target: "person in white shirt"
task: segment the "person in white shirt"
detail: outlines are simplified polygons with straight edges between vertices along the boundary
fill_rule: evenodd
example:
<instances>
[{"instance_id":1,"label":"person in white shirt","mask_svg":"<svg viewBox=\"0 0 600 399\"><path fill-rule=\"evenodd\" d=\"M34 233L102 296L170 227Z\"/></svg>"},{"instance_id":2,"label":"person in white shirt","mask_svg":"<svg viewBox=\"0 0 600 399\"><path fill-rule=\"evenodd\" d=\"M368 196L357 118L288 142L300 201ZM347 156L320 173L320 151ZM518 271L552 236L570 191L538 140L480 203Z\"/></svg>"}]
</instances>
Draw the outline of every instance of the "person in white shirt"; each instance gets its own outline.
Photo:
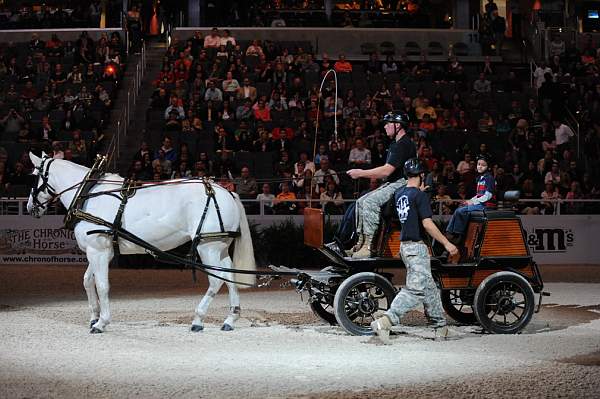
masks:
<instances>
[{"instance_id":1,"label":"person in white shirt","mask_svg":"<svg viewBox=\"0 0 600 399\"><path fill-rule=\"evenodd\" d=\"M459 174L462 175L470 171L471 154L469 153L465 153L464 156L464 160L461 160L458 165L456 169Z\"/></svg>"},{"instance_id":2,"label":"person in white shirt","mask_svg":"<svg viewBox=\"0 0 600 399\"><path fill-rule=\"evenodd\" d=\"M534 77L534 82L536 89L539 89L545 81L545 77L543 76L547 73L551 73L552 75L552 70L542 61L534 71L533 75Z\"/></svg>"},{"instance_id":3,"label":"person in white shirt","mask_svg":"<svg viewBox=\"0 0 600 399\"><path fill-rule=\"evenodd\" d=\"M267 182L262 185L262 192L258 194L256 199L260 201L264 207L264 213L269 214L273 214L273 201L275 197L270 190L270 186Z\"/></svg>"},{"instance_id":4,"label":"person in white shirt","mask_svg":"<svg viewBox=\"0 0 600 399\"><path fill-rule=\"evenodd\" d=\"M316 169L314 162L310 161L308 158L308 154L306 151L302 151L299 155L299 161L297 161L294 165L294 173L295 175L299 175L299 165L301 162L304 166L303 170L310 170L314 176Z\"/></svg>"},{"instance_id":5,"label":"person in white shirt","mask_svg":"<svg viewBox=\"0 0 600 399\"><path fill-rule=\"evenodd\" d=\"M570 138L575 135L572 129L568 126L562 123L561 121L555 120L553 122L555 129L555 138L557 153L562 154L566 148L568 150Z\"/></svg>"},{"instance_id":6,"label":"person in white shirt","mask_svg":"<svg viewBox=\"0 0 600 399\"><path fill-rule=\"evenodd\" d=\"M371 165L371 153L369 149L365 148L364 142L361 138L357 138L355 142L355 146L350 152L348 161L351 167L360 167L367 166Z\"/></svg>"},{"instance_id":7,"label":"person in white shirt","mask_svg":"<svg viewBox=\"0 0 600 399\"><path fill-rule=\"evenodd\" d=\"M236 39L233 37L228 29L224 29L222 36L220 38L220 45L227 47L228 44L231 44L232 48L236 46Z\"/></svg>"}]
</instances>

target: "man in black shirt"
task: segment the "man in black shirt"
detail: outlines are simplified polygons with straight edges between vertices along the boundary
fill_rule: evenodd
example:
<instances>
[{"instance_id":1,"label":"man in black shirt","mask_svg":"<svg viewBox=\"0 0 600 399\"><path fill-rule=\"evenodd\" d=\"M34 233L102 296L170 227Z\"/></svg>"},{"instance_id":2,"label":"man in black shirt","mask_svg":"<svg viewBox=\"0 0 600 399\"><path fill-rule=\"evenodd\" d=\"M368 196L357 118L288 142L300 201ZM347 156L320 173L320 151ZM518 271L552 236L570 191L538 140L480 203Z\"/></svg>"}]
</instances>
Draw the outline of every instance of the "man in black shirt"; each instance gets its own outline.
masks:
<instances>
[{"instance_id":1,"label":"man in black shirt","mask_svg":"<svg viewBox=\"0 0 600 399\"><path fill-rule=\"evenodd\" d=\"M403 165L407 160L416 156L415 146L405 129L409 123L408 115L402 112L394 113L389 112L383 119L387 123L385 127L386 133L394 142L390 145L385 165L370 169L352 169L347 171L348 175L354 179L361 178L369 178L382 179L387 178L387 182L383 184L377 189L359 198L356 203L357 224L356 228L359 238L352 258L365 258L371 255L370 246L379 223L379 216L382 205L386 203L397 189L406 185L406 181L403 177Z\"/></svg>"},{"instance_id":2,"label":"man in black shirt","mask_svg":"<svg viewBox=\"0 0 600 399\"><path fill-rule=\"evenodd\" d=\"M371 323L371 327L383 343L389 343L389 335L391 327L400 323L401 318L420 303L424 304L426 314L436 331L436 335L446 338L448 333L439 292L431 274L430 257L427 245L422 241L425 237L425 231L442 244L452 257L458 253L457 248L441 233L432 220L432 213L428 195L423 191L425 168L417 158L411 158L404 165L404 172L408 179L406 186L398 189L395 193L395 202L401 225L401 238L400 252L407 271L406 280L406 285L395 297L388 311L380 318Z\"/></svg>"}]
</instances>

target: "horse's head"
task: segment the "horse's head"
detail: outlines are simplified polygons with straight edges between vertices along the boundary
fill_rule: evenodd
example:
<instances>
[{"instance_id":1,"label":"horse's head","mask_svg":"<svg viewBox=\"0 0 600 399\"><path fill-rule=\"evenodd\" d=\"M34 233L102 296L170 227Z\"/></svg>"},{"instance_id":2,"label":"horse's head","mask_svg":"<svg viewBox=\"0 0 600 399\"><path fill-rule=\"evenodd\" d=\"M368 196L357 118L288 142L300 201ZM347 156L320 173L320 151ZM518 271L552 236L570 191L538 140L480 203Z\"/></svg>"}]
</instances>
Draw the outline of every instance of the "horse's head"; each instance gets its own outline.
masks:
<instances>
[{"instance_id":1,"label":"horse's head","mask_svg":"<svg viewBox=\"0 0 600 399\"><path fill-rule=\"evenodd\" d=\"M53 200L56 194L55 191L49 182L49 173L50 167L54 159L43 152L42 155L42 159L30 152L29 155L34 167L33 175L37 177L33 186L28 200L27 207L28 212L33 216L37 218L41 217L46 211L48 206Z\"/></svg>"}]
</instances>

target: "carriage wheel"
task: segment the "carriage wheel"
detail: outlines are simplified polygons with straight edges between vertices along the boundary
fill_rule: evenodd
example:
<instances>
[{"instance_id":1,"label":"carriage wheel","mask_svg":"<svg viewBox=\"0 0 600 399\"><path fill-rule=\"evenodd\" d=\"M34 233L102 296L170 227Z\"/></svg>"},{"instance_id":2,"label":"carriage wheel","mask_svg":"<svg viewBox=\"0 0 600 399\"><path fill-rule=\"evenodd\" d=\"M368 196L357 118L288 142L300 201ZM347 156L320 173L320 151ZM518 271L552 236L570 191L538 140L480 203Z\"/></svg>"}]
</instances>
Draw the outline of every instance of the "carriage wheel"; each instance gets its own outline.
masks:
<instances>
[{"instance_id":1,"label":"carriage wheel","mask_svg":"<svg viewBox=\"0 0 600 399\"><path fill-rule=\"evenodd\" d=\"M522 330L529 322L534 312L535 302L533 289L527 280L518 274L511 272L498 272L487 277L479 286L476 291L474 301L474 309L476 317L484 329L492 333L505 334L514 334Z\"/></svg>"},{"instance_id":2,"label":"carriage wheel","mask_svg":"<svg viewBox=\"0 0 600 399\"><path fill-rule=\"evenodd\" d=\"M334 308L332 304L328 303L324 297L322 297L317 300L310 303L310 307L315 314L321 319L327 323L331 325L337 325L337 321L335 315Z\"/></svg>"},{"instance_id":3,"label":"carriage wheel","mask_svg":"<svg viewBox=\"0 0 600 399\"><path fill-rule=\"evenodd\" d=\"M452 290L443 290L441 293L441 299L442 305L447 315L456 321L463 324L473 324L478 322L473 309L473 297L474 295L473 290L462 290L454 289Z\"/></svg>"},{"instance_id":4,"label":"carriage wheel","mask_svg":"<svg viewBox=\"0 0 600 399\"><path fill-rule=\"evenodd\" d=\"M351 276L342 282L337 291L334 300L335 317L338 323L349 333L355 335L372 335L370 323L383 314L390 306L395 296L396 292L390 281L378 274L369 272L363 272Z\"/></svg>"}]
</instances>

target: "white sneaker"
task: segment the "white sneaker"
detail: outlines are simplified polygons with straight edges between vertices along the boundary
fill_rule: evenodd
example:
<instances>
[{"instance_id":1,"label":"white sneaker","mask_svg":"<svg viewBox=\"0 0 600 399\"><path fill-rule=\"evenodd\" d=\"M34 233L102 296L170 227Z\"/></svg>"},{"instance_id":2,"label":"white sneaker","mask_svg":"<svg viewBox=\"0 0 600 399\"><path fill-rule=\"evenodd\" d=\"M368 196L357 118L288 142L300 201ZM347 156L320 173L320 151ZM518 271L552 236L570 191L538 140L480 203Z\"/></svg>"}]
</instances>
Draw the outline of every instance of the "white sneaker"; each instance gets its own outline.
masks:
<instances>
[{"instance_id":1,"label":"white sneaker","mask_svg":"<svg viewBox=\"0 0 600 399\"><path fill-rule=\"evenodd\" d=\"M392 325L391 321L390 321L389 317L384 315L380 318L375 320L371 323L371 327L373 331L382 343L387 345L391 344L390 338L389 338Z\"/></svg>"}]
</instances>

